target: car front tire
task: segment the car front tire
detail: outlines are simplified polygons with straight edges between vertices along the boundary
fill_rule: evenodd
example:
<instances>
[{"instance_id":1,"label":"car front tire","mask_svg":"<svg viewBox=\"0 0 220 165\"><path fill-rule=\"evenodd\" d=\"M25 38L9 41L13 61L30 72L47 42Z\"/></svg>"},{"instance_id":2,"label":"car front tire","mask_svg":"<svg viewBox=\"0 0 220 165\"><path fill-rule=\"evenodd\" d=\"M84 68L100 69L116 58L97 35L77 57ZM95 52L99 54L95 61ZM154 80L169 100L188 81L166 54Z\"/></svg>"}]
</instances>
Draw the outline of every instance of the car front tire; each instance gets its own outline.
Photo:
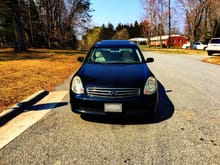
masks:
<instances>
[{"instance_id":1,"label":"car front tire","mask_svg":"<svg viewBox=\"0 0 220 165\"><path fill-rule=\"evenodd\" d=\"M208 52L208 55L211 56L212 54L212 52Z\"/></svg>"}]
</instances>

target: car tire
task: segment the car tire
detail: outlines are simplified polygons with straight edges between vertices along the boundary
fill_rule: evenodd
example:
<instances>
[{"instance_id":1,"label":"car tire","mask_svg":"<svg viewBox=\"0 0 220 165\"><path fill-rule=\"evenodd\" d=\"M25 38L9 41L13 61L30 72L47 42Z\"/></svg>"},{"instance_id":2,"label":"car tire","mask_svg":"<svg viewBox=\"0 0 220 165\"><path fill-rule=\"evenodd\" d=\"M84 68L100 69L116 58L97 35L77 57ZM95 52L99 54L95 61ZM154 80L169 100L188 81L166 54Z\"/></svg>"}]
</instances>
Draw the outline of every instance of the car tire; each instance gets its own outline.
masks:
<instances>
[{"instance_id":1,"label":"car tire","mask_svg":"<svg viewBox=\"0 0 220 165\"><path fill-rule=\"evenodd\" d=\"M213 54L210 52L208 52L208 55L211 56Z\"/></svg>"}]
</instances>

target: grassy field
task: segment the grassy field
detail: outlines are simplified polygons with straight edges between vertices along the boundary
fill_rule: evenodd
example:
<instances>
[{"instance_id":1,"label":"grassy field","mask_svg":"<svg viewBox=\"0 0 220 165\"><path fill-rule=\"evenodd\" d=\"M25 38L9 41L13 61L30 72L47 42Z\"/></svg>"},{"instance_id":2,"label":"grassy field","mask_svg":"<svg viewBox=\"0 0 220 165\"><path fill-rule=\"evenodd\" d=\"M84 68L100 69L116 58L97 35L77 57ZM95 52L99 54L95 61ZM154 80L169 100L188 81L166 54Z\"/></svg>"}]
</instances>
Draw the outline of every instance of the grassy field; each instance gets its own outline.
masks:
<instances>
[{"instance_id":1,"label":"grassy field","mask_svg":"<svg viewBox=\"0 0 220 165\"><path fill-rule=\"evenodd\" d=\"M143 50L147 51L151 51L167 54L183 54L198 55L207 55L207 52L203 50L193 50L179 49L175 49L169 48L171 49L163 48L152 48L154 47L149 48L143 45L140 45L140 48Z\"/></svg>"},{"instance_id":2,"label":"grassy field","mask_svg":"<svg viewBox=\"0 0 220 165\"><path fill-rule=\"evenodd\" d=\"M75 71L80 67L81 63L77 62L77 57L86 55L86 51L60 50L36 49L30 49L24 53L14 53L12 49L0 49L0 108L0 112L1 112L12 105L22 100L32 94L40 90L45 89L43 90L53 91L55 86L60 84L66 79ZM188 50L176 49L157 49L141 47L142 51L143 50L155 51L160 53L175 54L185 54L204 55L204 60L202 61L218 64L220 65L220 56L212 57L208 57L205 51Z\"/></svg>"},{"instance_id":3,"label":"grassy field","mask_svg":"<svg viewBox=\"0 0 220 165\"><path fill-rule=\"evenodd\" d=\"M77 57L85 54L86 53L81 51L63 50L58 50L36 49L31 49L24 53L14 53L12 49L5 49L0 51L0 87L0 112L12 105L22 100L28 96L40 90L45 89L43 90L53 91L55 86L61 83L70 76L73 72L77 70L82 63L77 62Z\"/></svg>"}]
</instances>

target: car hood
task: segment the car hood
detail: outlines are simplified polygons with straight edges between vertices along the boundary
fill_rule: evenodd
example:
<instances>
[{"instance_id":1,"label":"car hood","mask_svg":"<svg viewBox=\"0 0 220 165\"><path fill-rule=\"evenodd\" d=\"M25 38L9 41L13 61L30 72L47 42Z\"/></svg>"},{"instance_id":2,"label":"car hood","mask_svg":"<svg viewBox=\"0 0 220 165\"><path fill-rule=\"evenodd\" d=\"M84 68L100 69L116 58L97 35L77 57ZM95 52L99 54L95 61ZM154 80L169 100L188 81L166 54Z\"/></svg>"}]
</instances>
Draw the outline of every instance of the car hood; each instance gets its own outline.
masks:
<instances>
[{"instance_id":1,"label":"car hood","mask_svg":"<svg viewBox=\"0 0 220 165\"><path fill-rule=\"evenodd\" d=\"M94 87L115 88L143 88L144 85L148 77L152 74L148 67L145 63L141 64L91 64L85 63L78 72L77 74L81 77L83 84L87 87Z\"/></svg>"}]
</instances>

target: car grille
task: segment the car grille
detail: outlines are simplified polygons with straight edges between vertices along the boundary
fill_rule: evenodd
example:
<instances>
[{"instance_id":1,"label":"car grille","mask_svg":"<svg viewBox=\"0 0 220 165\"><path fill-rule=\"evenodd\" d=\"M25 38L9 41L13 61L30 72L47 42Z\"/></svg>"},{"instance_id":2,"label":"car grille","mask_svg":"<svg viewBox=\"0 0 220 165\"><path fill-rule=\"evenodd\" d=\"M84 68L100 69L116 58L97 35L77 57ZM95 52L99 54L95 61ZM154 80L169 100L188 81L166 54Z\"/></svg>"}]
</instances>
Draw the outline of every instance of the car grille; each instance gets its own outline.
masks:
<instances>
[{"instance_id":1,"label":"car grille","mask_svg":"<svg viewBox=\"0 0 220 165\"><path fill-rule=\"evenodd\" d=\"M88 96L102 97L117 98L130 97L139 96L141 92L141 89L137 88L87 88L87 92Z\"/></svg>"}]
</instances>

